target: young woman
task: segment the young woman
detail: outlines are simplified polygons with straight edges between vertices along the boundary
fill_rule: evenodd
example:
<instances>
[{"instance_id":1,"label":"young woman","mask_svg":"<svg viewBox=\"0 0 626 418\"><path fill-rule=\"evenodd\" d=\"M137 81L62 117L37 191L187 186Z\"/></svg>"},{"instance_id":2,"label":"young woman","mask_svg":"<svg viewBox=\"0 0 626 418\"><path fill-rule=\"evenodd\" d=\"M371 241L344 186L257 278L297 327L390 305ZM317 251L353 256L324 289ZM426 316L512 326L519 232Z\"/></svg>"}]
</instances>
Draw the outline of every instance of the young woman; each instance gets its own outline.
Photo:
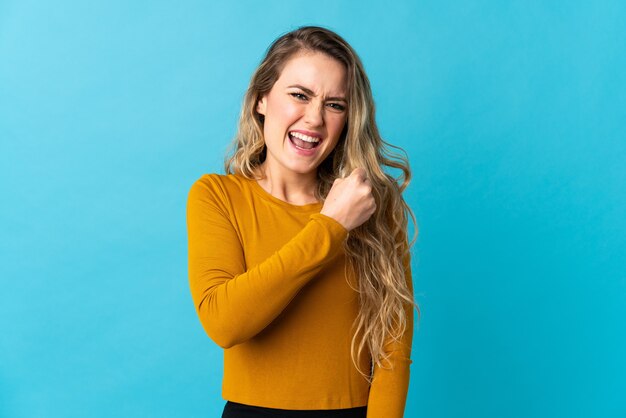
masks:
<instances>
[{"instance_id":1,"label":"young woman","mask_svg":"<svg viewBox=\"0 0 626 418\"><path fill-rule=\"evenodd\" d=\"M343 417L402 418L408 387L414 309L406 218L413 215L401 195L411 177L406 159L389 151L391 146L382 140L376 127L372 91L360 60L347 42L331 30L319 27L302 27L275 40L251 80L244 102L232 154L226 163L226 175L205 174L192 185L188 199L189 276L192 297L204 330L224 351L223 396L227 401L222 417ZM400 169L404 175L396 180L384 168Z\"/></svg>"}]
</instances>

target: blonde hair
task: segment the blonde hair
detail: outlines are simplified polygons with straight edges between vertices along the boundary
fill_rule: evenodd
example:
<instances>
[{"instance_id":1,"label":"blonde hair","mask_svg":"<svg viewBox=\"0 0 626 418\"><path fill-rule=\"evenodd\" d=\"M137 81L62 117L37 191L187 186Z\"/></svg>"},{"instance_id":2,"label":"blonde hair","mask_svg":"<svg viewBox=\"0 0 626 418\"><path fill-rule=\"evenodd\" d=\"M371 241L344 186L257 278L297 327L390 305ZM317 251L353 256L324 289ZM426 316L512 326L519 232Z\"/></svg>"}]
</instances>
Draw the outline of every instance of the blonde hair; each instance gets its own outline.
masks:
<instances>
[{"instance_id":1,"label":"blonde hair","mask_svg":"<svg viewBox=\"0 0 626 418\"><path fill-rule=\"evenodd\" d=\"M232 153L225 163L225 171L230 174L236 173L251 179L256 178L256 169L265 159L266 153L263 131L264 117L256 112L258 99L270 91L288 60L301 51L321 52L344 64L347 72L347 122L336 147L317 169L318 182L316 197L321 200L326 197L335 179L348 175L354 168L361 167L366 170L378 210L366 223L351 231L344 245L348 268L357 276L360 309L356 319L351 348L353 361L358 371L371 382L374 364L387 368L383 363L390 357L383 347L389 339L399 340L407 327L407 307L420 309L414 301L412 290L405 277L410 246L407 235L408 217L415 221L412 211L401 196L410 181L410 171L406 155L402 149L386 143L380 136L375 120L375 108L369 81L359 58L350 45L336 33L322 27L306 26L285 34L274 41L252 77L243 102L237 133L232 144ZM366 346L371 357L371 367L367 374L357 364ZM384 167L399 169L402 174L398 179L384 172Z\"/></svg>"}]
</instances>

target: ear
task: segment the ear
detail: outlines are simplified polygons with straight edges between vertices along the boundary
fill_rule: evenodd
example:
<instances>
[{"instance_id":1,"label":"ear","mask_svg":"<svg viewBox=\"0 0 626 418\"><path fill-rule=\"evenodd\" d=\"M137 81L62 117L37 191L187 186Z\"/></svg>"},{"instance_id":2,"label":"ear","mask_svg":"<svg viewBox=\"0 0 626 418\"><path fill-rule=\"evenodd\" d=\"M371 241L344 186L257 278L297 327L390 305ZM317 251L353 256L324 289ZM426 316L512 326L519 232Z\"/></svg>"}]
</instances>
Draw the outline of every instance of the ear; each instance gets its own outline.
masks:
<instances>
[{"instance_id":1,"label":"ear","mask_svg":"<svg viewBox=\"0 0 626 418\"><path fill-rule=\"evenodd\" d=\"M266 100L266 96L263 96L258 100L256 110L258 114L265 116L266 110L267 101Z\"/></svg>"}]
</instances>

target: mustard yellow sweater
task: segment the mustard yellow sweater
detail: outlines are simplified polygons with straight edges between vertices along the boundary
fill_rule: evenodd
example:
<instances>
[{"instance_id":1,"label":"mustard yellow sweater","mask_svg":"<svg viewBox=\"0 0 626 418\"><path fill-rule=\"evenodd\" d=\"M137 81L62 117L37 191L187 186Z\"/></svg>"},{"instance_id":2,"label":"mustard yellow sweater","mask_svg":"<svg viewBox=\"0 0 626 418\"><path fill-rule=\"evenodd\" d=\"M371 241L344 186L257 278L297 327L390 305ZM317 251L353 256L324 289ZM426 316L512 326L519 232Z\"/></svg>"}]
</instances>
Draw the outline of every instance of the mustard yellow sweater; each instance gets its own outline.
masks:
<instances>
[{"instance_id":1,"label":"mustard yellow sweater","mask_svg":"<svg viewBox=\"0 0 626 418\"><path fill-rule=\"evenodd\" d=\"M211 339L224 349L224 372L222 394L224 399L250 405L284 409L338 409L368 405L368 418L399 418L403 416L408 386L413 320L411 309L407 330L401 341L388 343L387 347L392 353L392 370L375 366L371 385L356 371L350 355L353 322L358 312L358 295L346 281L343 244L348 232L340 223L320 213L322 203L298 206L287 203L269 194L254 181L237 175L205 174L190 189L187 205L189 279L192 297L202 325ZM370 359L364 355L360 360L361 370L369 371ZM408 258L405 263L409 287L412 283Z\"/></svg>"}]
</instances>

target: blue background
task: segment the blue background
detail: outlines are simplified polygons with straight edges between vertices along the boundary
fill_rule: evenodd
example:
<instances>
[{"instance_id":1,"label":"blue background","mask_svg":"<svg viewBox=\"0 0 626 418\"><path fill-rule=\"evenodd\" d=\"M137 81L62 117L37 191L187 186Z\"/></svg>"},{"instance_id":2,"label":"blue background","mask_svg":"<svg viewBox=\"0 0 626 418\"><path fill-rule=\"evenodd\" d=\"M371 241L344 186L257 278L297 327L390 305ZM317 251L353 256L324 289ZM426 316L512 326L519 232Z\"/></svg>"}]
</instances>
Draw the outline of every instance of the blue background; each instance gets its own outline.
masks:
<instances>
[{"instance_id":1,"label":"blue background","mask_svg":"<svg viewBox=\"0 0 626 418\"><path fill-rule=\"evenodd\" d=\"M626 417L626 3L622 1L412 1L371 3L343 1L244 1L221 4L199 1L110 1L106 2L7 0L0 3L0 181L1 192L0 417L219 417L222 351L206 337L195 315L187 283L185 204L190 185L204 173L220 171L224 152L235 130L241 101L250 76L272 39L302 24L320 24L340 32L361 55L372 82L382 136L408 151L414 176L406 197L417 215L419 232L413 260L416 293L423 315L416 329L407 417Z\"/></svg>"}]
</instances>

